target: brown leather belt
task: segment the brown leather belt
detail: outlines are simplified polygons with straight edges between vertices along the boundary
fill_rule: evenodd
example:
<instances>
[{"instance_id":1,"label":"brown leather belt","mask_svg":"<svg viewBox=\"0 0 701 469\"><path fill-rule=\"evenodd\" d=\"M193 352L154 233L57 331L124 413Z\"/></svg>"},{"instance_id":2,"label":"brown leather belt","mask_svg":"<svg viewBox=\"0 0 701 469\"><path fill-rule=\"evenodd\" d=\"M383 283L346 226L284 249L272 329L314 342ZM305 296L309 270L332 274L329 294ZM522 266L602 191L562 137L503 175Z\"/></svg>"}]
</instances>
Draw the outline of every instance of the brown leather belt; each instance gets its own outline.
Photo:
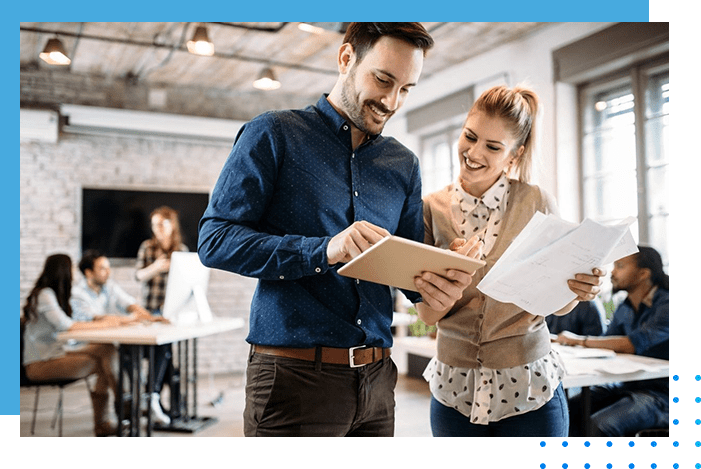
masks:
<instances>
[{"instance_id":1,"label":"brown leather belt","mask_svg":"<svg viewBox=\"0 0 701 469\"><path fill-rule=\"evenodd\" d=\"M388 348L359 346L347 349L341 348L337 348L321 347L321 363L348 365L352 368L366 365L390 356L392 350ZM308 348L304 349L257 345L252 345L252 352L268 355L291 358L308 361L316 362L316 348Z\"/></svg>"}]
</instances>

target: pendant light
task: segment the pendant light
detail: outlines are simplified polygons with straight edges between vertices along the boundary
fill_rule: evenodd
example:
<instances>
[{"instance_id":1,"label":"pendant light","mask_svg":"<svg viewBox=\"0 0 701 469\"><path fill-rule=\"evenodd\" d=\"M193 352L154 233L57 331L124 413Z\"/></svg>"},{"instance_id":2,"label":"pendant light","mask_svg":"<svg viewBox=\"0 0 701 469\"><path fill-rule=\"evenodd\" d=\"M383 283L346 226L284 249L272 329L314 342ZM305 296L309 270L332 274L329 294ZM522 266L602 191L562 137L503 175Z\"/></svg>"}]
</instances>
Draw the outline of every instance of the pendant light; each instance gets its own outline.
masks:
<instances>
[{"instance_id":1,"label":"pendant light","mask_svg":"<svg viewBox=\"0 0 701 469\"><path fill-rule=\"evenodd\" d=\"M209 40L206 26L197 26L194 34L191 40L187 44L188 51L191 53L204 56L212 56L214 53L214 44Z\"/></svg>"},{"instance_id":2,"label":"pendant light","mask_svg":"<svg viewBox=\"0 0 701 469\"><path fill-rule=\"evenodd\" d=\"M280 88L281 84L276 78L273 71L270 67L266 67L261 73L258 79L253 82L253 86L258 89L265 90L265 91L274 90Z\"/></svg>"},{"instance_id":3,"label":"pendant light","mask_svg":"<svg viewBox=\"0 0 701 469\"><path fill-rule=\"evenodd\" d=\"M63 45L58 37L48 39L46 46L40 54L40 58L50 65L69 65L71 61L67 54Z\"/></svg>"}]
</instances>

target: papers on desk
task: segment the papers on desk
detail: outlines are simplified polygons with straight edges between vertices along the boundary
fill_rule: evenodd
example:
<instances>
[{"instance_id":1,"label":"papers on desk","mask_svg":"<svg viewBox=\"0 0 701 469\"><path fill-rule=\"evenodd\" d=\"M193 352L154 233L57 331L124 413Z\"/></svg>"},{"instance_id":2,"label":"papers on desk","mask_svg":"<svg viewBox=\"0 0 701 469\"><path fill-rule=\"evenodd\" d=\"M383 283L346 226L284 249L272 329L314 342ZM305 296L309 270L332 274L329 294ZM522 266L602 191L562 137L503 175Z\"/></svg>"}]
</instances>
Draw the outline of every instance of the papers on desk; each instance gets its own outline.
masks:
<instances>
[{"instance_id":1,"label":"papers on desk","mask_svg":"<svg viewBox=\"0 0 701 469\"><path fill-rule=\"evenodd\" d=\"M556 349L560 355L564 357L581 358L583 359L588 358L604 358L615 357L616 353L612 350L599 348L590 348L578 346L561 346Z\"/></svg>"},{"instance_id":2,"label":"papers on desk","mask_svg":"<svg viewBox=\"0 0 701 469\"><path fill-rule=\"evenodd\" d=\"M588 375L597 374L622 375L643 372L653 372L658 370L660 366L655 366L636 361L624 360L616 360L608 358L576 358L564 359L567 375Z\"/></svg>"},{"instance_id":3,"label":"papers on desk","mask_svg":"<svg viewBox=\"0 0 701 469\"><path fill-rule=\"evenodd\" d=\"M547 316L561 309L576 297L566 283L577 273L591 272L594 267L599 267L636 252L637 248L629 229L634 220L631 216L619 224L605 225L586 219L579 225L567 222L552 214L546 215L538 211L476 288L485 294L503 303L512 303L535 315Z\"/></svg>"}]
</instances>

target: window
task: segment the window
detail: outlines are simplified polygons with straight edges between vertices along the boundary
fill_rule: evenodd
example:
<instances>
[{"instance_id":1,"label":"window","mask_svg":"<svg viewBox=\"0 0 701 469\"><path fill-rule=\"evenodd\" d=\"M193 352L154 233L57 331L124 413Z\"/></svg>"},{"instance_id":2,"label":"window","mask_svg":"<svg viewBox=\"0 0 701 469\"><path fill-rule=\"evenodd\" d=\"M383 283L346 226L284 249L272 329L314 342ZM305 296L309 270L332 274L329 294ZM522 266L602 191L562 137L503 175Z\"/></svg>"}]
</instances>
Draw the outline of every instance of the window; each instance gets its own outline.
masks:
<instances>
[{"instance_id":1,"label":"window","mask_svg":"<svg viewBox=\"0 0 701 469\"><path fill-rule=\"evenodd\" d=\"M461 128L461 126L450 128L443 132L422 138L421 143L422 194L425 195L441 189L455 180L459 170L457 151L457 142Z\"/></svg>"},{"instance_id":2,"label":"window","mask_svg":"<svg viewBox=\"0 0 701 469\"><path fill-rule=\"evenodd\" d=\"M582 211L584 216L605 223L631 216L638 218L631 230L637 242L651 245L661 253L664 261L668 265L667 247L668 193L668 158L667 151L669 111L669 74L668 59L661 62L649 62L631 67L624 74L585 85L580 88L582 147L581 175L582 183Z\"/></svg>"}]
</instances>

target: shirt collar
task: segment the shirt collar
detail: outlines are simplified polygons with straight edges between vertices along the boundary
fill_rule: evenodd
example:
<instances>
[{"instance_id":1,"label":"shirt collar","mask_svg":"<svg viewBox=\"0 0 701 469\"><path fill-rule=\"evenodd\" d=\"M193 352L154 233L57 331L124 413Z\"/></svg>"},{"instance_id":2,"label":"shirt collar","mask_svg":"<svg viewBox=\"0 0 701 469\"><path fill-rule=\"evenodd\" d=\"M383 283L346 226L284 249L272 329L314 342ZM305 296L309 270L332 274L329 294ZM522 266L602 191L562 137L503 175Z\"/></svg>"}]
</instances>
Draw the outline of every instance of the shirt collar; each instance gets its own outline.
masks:
<instances>
[{"instance_id":1,"label":"shirt collar","mask_svg":"<svg viewBox=\"0 0 701 469\"><path fill-rule=\"evenodd\" d=\"M326 93L321 96L316 105L318 111L327 124L337 135L341 134L350 133L350 124L331 104L328 100L328 93ZM380 134L370 135L368 140L371 141L375 140Z\"/></svg>"},{"instance_id":2,"label":"shirt collar","mask_svg":"<svg viewBox=\"0 0 701 469\"><path fill-rule=\"evenodd\" d=\"M641 303L644 304L648 307L652 307L654 296L658 288L657 286L653 286L652 288L642 300Z\"/></svg>"},{"instance_id":3,"label":"shirt collar","mask_svg":"<svg viewBox=\"0 0 701 469\"><path fill-rule=\"evenodd\" d=\"M78 287L84 290L89 294L94 297L98 297L104 293L105 293L106 289L106 284L101 287L99 292L97 292L91 288L88 284L86 279L84 278L79 281Z\"/></svg>"},{"instance_id":4,"label":"shirt collar","mask_svg":"<svg viewBox=\"0 0 701 469\"><path fill-rule=\"evenodd\" d=\"M479 198L471 195L464 191L460 183L459 178L455 186L457 191L461 194L464 201L467 206L467 211L472 211L479 204L480 200L491 210L497 208L503 199L509 185L509 181L506 174L502 174L498 180Z\"/></svg>"}]
</instances>

